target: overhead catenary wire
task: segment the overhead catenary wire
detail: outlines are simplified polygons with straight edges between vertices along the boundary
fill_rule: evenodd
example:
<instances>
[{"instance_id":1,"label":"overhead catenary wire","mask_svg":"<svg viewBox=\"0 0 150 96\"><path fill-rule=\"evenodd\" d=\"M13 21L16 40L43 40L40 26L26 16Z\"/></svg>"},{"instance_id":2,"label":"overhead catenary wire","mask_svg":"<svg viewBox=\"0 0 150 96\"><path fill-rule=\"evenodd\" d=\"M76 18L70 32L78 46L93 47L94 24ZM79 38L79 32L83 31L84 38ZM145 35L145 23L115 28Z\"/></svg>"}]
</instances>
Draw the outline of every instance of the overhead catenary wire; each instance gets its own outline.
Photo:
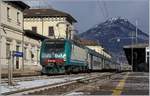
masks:
<instances>
[{"instance_id":1,"label":"overhead catenary wire","mask_svg":"<svg viewBox=\"0 0 150 96\"><path fill-rule=\"evenodd\" d=\"M43 0L44 4L48 6L48 8L52 8L51 4L49 4L48 0Z\"/></svg>"},{"instance_id":2,"label":"overhead catenary wire","mask_svg":"<svg viewBox=\"0 0 150 96\"><path fill-rule=\"evenodd\" d=\"M109 17L108 6L107 8L106 3L107 2L103 1L104 8L106 15L107 20Z\"/></svg>"},{"instance_id":3,"label":"overhead catenary wire","mask_svg":"<svg viewBox=\"0 0 150 96\"><path fill-rule=\"evenodd\" d=\"M50 8L51 10L52 6L49 1L50 0L20 0L28 4L28 6L29 4L31 8L36 8L34 9L39 8Z\"/></svg>"},{"instance_id":4,"label":"overhead catenary wire","mask_svg":"<svg viewBox=\"0 0 150 96\"><path fill-rule=\"evenodd\" d=\"M103 1L97 0L98 4L97 2L99 9L100 9L104 19L107 20L109 17L109 13L107 5L105 1Z\"/></svg>"},{"instance_id":5,"label":"overhead catenary wire","mask_svg":"<svg viewBox=\"0 0 150 96\"><path fill-rule=\"evenodd\" d=\"M97 11L101 13L100 14L102 13L103 18L106 19L106 16L104 10L100 1L101 0L96 1L98 2L97 5L98 3L98 8L102 11L100 12L101 11Z\"/></svg>"}]
</instances>

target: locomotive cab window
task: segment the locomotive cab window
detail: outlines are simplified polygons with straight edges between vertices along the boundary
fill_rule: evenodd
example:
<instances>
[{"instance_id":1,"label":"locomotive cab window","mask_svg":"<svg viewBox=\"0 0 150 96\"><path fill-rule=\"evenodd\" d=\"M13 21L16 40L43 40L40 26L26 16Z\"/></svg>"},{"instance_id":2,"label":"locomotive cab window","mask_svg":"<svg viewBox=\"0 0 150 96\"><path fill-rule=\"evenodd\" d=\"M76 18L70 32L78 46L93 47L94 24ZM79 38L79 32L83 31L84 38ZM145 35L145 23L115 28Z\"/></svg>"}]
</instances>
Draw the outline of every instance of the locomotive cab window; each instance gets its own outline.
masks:
<instances>
[{"instance_id":1,"label":"locomotive cab window","mask_svg":"<svg viewBox=\"0 0 150 96\"><path fill-rule=\"evenodd\" d=\"M44 48L42 56L44 58L64 58L64 53L65 55L64 48L64 42L46 42Z\"/></svg>"}]
</instances>

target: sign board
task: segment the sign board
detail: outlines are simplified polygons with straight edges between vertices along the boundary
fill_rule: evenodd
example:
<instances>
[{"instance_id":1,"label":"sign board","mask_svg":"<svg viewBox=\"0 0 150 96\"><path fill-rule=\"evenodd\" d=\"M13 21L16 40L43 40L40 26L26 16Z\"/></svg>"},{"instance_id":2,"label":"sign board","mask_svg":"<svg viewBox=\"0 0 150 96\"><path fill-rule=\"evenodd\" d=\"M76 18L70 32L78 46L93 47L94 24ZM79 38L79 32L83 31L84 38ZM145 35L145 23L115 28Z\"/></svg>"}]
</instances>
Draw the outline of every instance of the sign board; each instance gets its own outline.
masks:
<instances>
[{"instance_id":1,"label":"sign board","mask_svg":"<svg viewBox=\"0 0 150 96\"><path fill-rule=\"evenodd\" d=\"M13 51L13 56L16 57L23 57L23 52L15 51Z\"/></svg>"}]
</instances>

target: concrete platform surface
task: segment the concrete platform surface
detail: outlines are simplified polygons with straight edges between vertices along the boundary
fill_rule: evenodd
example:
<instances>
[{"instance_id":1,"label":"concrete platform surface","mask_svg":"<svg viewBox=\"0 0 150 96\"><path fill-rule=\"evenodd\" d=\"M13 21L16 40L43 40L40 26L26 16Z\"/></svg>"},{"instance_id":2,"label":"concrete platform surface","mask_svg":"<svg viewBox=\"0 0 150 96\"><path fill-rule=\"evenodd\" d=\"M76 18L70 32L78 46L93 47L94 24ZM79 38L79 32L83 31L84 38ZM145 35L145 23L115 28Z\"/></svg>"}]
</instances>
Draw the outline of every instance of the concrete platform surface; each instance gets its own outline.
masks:
<instances>
[{"instance_id":1,"label":"concrete platform surface","mask_svg":"<svg viewBox=\"0 0 150 96\"><path fill-rule=\"evenodd\" d=\"M96 83L89 86L85 86L84 88L74 92L72 92L68 94L67 95L67 96L78 95L76 96L81 95L110 95L118 96L121 95L128 95L132 96L134 95L138 95L145 96L143 95L149 96L149 73L139 72L125 72L127 73L122 73L116 77L111 79L111 80L106 81L98 83L97 81Z\"/></svg>"}]
</instances>

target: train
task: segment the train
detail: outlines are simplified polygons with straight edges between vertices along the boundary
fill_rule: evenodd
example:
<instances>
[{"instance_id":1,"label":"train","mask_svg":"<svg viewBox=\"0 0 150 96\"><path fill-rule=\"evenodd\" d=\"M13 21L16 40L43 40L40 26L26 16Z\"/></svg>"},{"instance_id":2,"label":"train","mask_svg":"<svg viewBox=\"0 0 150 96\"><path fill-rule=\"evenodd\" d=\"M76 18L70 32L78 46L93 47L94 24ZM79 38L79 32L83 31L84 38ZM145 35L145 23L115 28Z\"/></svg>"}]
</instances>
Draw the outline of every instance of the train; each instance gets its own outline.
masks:
<instances>
[{"instance_id":1,"label":"train","mask_svg":"<svg viewBox=\"0 0 150 96\"><path fill-rule=\"evenodd\" d=\"M84 72L101 71L111 70L112 71L119 71L120 69L120 65L110 58L108 58L102 54L100 54L94 50L91 49L85 46L73 41L64 39L47 39L42 42L40 54L40 63L42 67L41 75L42 74L48 74L46 75L53 74L66 74Z\"/></svg>"}]
</instances>

